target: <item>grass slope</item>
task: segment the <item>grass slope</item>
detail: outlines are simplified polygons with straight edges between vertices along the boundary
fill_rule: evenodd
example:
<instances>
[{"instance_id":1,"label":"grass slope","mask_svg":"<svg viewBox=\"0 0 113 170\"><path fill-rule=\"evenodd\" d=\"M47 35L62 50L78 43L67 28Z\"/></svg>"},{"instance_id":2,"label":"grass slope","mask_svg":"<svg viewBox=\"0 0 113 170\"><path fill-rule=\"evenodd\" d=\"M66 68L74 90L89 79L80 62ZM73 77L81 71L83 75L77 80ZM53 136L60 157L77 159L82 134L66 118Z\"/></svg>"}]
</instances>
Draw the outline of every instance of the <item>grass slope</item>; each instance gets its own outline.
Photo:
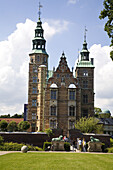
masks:
<instances>
[{"instance_id":1,"label":"grass slope","mask_svg":"<svg viewBox=\"0 0 113 170\"><path fill-rule=\"evenodd\" d=\"M113 154L89 154L71 153L9 153L11 154L1 155L0 158L0 170L23 170L77 170L75 169L84 170L113 170Z\"/></svg>"}]
</instances>

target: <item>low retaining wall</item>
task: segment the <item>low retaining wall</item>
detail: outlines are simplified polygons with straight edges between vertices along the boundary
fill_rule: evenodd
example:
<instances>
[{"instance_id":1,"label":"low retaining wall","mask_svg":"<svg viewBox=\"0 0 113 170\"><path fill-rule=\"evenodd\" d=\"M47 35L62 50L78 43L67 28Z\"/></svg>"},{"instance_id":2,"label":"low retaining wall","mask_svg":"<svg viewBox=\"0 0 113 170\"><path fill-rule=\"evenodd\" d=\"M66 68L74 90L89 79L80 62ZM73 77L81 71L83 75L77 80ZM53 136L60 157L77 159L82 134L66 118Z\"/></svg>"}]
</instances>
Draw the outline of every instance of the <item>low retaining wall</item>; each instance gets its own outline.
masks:
<instances>
[{"instance_id":1,"label":"low retaining wall","mask_svg":"<svg viewBox=\"0 0 113 170\"><path fill-rule=\"evenodd\" d=\"M110 147L110 138L111 136L107 134L84 134L83 132L83 137L84 137L86 141L90 141L90 137L93 136L95 138L99 139L100 141L100 142L104 143L106 148L109 147Z\"/></svg>"},{"instance_id":2,"label":"low retaining wall","mask_svg":"<svg viewBox=\"0 0 113 170\"><path fill-rule=\"evenodd\" d=\"M42 132L44 133L37 133L21 132L0 132L0 134L4 139L5 142L14 142L28 144L36 146L43 147L43 143L47 141L51 141L51 140L46 133ZM110 137L112 136L105 134L89 134L81 133L81 132L77 130L73 130L71 131L70 132L70 138L72 142L74 140L76 142L77 142L77 138L81 138L81 139L85 138L86 142L90 141L90 137L93 136L93 137L98 139L101 141L99 142L105 143L105 147L110 147ZM59 136L61 132L57 133L54 132L54 136L52 137L57 137Z\"/></svg>"},{"instance_id":3,"label":"low retaining wall","mask_svg":"<svg viewBox=\"0 0 113 170\"><path fill-rule=\"evenodd\" d=\"M45 133L36 133L38 134L32 133L26 133L28 132L24 133L25 132L21 133L15 133L11 132L13 133L3 132L5 133L1 132L0 131L0 135L4 138L4 142L14 142L28 144L36 146L43 147L43 144L44 142L49 140L48 135Z\"/></svg>"},{"instance_id":4,"label":"low retaining wall","mask_svg":"<svg viewBox=\"0 0 113 170\"><path fill-rule=\"evenodd\" d=\"M90 141L90 137L93 136L95 138L99 139L100 141L100 142L104 143L106 148L109 147L110 147L110 137L112 137L108 134L97 134L89 133L85 134L87 133L82 133L76 129L72 129L74 130L70 130L70 139L75 141L76 142L77 142L77 138L81 138L81 139L85 138L86 142Z\"/></svg>"}]
</instances>

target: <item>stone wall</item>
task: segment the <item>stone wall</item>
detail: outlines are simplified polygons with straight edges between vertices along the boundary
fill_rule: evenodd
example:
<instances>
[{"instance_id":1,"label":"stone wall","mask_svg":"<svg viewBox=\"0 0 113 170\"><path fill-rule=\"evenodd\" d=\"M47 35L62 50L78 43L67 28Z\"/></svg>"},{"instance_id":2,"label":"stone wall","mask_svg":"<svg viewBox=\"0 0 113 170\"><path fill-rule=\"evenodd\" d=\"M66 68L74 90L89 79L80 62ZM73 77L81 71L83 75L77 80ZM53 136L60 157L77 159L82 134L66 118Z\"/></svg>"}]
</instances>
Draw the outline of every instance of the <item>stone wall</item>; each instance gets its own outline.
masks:
<instances>
[{"instance_id":1,"label":"stone wall","mask_svg":"<svg viewBox=\"0 0 113 170\"><path fill-rule=\"evenodd\" d=\"M12 142L21 143L28 144L36 146L43 147L43 143L47 141L49 141L48 135L44 133L37 134L25 133L8 133L4 132L6 133L0 133L0 135L4 138L4 142Z\"/></svg>"},{"instance_id":2,"label":"stone wall","mask_svg":"<svg viewBox=\"0 0 113 170\"><path fill-rule=\"evenodd\" d=\"M106 147L110 147L110 138L111 136L107 134L90 134L82 133L78 130L76 129L72 129L74 130L70 130L69 134L70 132L70 139L75 141L76 142L77 142L77 138L81 138L81 139L85 138L86 142L90 141L90 137L93 136L93 137L98 139L101 141L99 142L105 143L105 147L108 148Z\"/></svg>"}]
</instances>

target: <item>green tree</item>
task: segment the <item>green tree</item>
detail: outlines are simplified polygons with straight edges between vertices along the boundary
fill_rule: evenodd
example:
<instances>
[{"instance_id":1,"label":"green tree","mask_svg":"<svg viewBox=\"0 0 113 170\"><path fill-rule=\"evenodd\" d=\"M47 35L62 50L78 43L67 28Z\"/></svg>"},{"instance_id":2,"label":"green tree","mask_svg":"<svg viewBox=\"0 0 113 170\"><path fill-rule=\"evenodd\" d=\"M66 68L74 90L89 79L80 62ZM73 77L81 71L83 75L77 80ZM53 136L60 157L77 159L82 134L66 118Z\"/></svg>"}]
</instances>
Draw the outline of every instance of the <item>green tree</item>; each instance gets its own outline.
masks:
<instances>
[{"instance_id":1,"label":"green tree","mask_svg":"<svg viewBox=\"0 0 113 170\"><path fill-rule=\"evenodd\" d=\"M99 113L103 112L102 111L101 108L95 107L94 109L95 117L99 117Z\"/></svg>"},{"instance_id":2,"label":"green tree","mask_svg":"<svg viewBox=\"0 0 113 170\"><path fill-rule=\"evenodd\" d=\"M49 128L45 130L49 138L50 137L53 135L53 132L51 128Z\"/></svg>"},{"instance_id":3,"label":"green tree","mask_svg":"<svg viewBox=\"0 0 113 170\"><path fill-rule=\"evenodd\" d=\"M16 131L18 130L17 125L15 121L12 121L8 124L7 129L7 130L11 132Z\"/></svg>"},{"instance_id":4,"label":"green tree","mask_svg":"<svg viewBox=\"0 0 113 170\"><path fill-rule=\"evenodd\" d=\"M10 118L10 114L6 115L1 115L0 118Z\"/></svg>"},{"instance_id":5,"label":"green tree","mask_svg":"<svg viewBox=\"0 0 113 170\"><path fill-rule=\"evenodd\" d=\"M98 125L99 120L96 118L91 117L85 118L87 117L83 117L78 121L76 122L75 127L77 129L78 129L83 133L102 133L102 125Z\"/></svg>"},{"instance_id":6,"label":"green tree","mask_svg":"<svg viewBox=\"0 0 113 170\"><path fill-rule=\"evenodd\" d=\"M8 125L7 121L3 120L0 122L0 131L7 131L7 127Z\"/></svg>"},{"instance_id":7,"label":"green tree","mask_svg":"<svg viewBox=\"0 0 113 170\"><path fill-rule=\"evenodd\" d=\"M16 113L16 114L13 115L12 118L23 118L23 114L21 114L21 115Z\"/></svg>"},{"instance_id":8,"label":"green tree","mask_svg":"<svg viewBox=\"0 0 113 170\"><path fill-rule=\"evenodd\" d=\"M18 125L18 130L21 131L25 131L30 128L30 123L27 121L21 121Z\"/></svg>"},{"instance_id":9,"label":"green tree","mask_svg":"<svg viewBox=\"0 0 113 170\"><path fill-rule=\"evenodd\" d=\"M113 0L104 0L103 4L104 6L104 8L101 12L99 18L102 19L106 18L107 16L107 22L105 24L104 30L106 31L109 37L110 39L111 37L111 44L113 50L113 47ZM113 61L113 51L112 49L110 56Z\"/></svg>"}]
</instances>

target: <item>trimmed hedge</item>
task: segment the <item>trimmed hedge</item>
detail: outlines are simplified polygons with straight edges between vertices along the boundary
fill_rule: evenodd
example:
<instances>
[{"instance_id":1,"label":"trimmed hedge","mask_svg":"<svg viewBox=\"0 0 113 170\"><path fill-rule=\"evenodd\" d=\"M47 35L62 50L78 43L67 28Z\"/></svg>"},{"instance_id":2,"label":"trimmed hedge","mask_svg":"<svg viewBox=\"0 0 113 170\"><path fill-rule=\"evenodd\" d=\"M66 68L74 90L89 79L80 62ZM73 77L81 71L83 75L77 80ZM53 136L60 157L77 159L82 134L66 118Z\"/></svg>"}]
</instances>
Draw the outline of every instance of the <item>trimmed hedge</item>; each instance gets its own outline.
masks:
<instances>
[{"instance_id":1,"label":"trimmed hedge","mask_svg":"<svg viewBox=\"0 0 113 170\"><path fill-rule=\"evenodd\" d=\"M43 146L43 150L46 151L50 150L48 148L49 146L51 149L51 146L52 143L50 142L44 142Z\"/></svg>"},{"instance_id":2,"label":"trimmed hedge","mask_svg":"<svg viewBox=\"0 0 113 170\"><path fill-rule=\"evenodd\" d=\"M65 141L64 146L65 151L70 151L70 143L66 142Z\"/></svg>"},{"instance_id":3,"label":"trimmed hedge","mask_svg":"<svg viewBox=\"0 0 113 170\"><path fill-rule=\"evenodd\" d=\"M21 151L21 147L25 145L26 144L20 144L11 142L9 143L5 142L7 143L2 143L4 144L0 145L0 150L3 151ZM42 149L36 146L27 145L28 149L28 151L42 151Z\"/></svg>"},{"instance_id":4,"label":"trimmed hedge","mask_svg":"<svg viewBox=\"0 0 113 170\"><path fill-rule=\"evenodd\" d=\"M3 143L3 145L0 145L0 150L3 151L21 151L21 146L22 148L23 144L19 144L11 142L9 143L5 142L7 143Z\"/></svg>"}]
</instances>

